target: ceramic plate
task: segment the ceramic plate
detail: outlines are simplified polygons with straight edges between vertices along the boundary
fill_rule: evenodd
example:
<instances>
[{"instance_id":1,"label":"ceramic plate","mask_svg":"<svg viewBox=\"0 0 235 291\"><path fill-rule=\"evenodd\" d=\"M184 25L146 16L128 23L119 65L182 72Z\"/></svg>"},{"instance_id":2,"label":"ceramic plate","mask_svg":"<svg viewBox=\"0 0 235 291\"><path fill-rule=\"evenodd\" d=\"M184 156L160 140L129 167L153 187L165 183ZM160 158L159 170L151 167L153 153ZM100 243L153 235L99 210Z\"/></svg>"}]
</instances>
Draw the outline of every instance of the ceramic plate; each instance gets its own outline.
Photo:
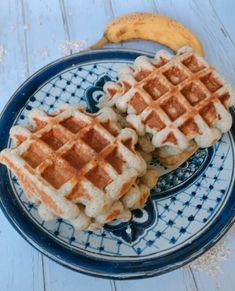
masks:
<instances>
[{"instance_id":1,"label":"ceramic plate","mask_svg":"<svg viewBox=\"0 0 235 291\"><path fill-rule=\"evenodd\" d=\"M12 224L24 238L42 253L65 266L77 271L92 275L115 279L138 278L156 275L175 269L190 261L201 254L214 244L225 232L231 225L234 219L235 194L234 189L234 127L229 134L225 134L215 146L208 149L200 149L189 160L176 170L168 171L159 165L156 160L151 160L151 166L161 168L162 175L151 193L151 197L143 210L135 210L131 221L127 223L113 223L106 225L104 230L95 232L89 231L75 231L72 225L63 219L59 219L49 222L42 221L37 213L37 206L28 202L15 176L4 167L0 165L0 196L1 208ZM76 104L80 103L86 106L89 111L94 112L98 110L97 102L102 93L104 82L117 79L117 72L121 64L132 63L135 58L141 54L151 55L141 51L119 50L109 50L105 49L73 55L59 60L43 68L26 81L17 91L8 103L1 116L0 125L1 138L0 143L0 149L10 146L9 129L16 124L25 125L28 121L27 116L31 109L36 107L51 112L64 103Z\"/></svg>"}]
</instances>

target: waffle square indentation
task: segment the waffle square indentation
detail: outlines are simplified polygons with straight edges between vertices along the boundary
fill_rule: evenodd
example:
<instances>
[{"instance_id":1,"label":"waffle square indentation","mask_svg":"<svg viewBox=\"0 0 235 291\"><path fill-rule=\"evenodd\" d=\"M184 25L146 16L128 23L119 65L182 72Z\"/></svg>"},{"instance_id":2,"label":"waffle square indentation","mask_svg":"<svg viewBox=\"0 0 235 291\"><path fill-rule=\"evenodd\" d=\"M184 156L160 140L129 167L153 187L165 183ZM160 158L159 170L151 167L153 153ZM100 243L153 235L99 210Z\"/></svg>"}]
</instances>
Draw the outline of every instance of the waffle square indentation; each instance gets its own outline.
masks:
<instances>
[{"instance_id":1,"label":"waffle square indentation","mask_svg":"<svg viewBox=\"0 0 235 291\"><path fill-rule=\"evenodd\" d=\"M162 130L166 126L160 118L158 114L156 112L152 111L147 117L145 120L145 124L149 126L150 128L154 128L158 131Z\"/></svg>"},{"instance_id":2,"label":"waffle square indentation","mask_svg":"<svg viewBox=\"0 0 235 291\"><path fill-rule=\"evenodd\" d=\"M185 113L186 111L185 107L178 101L177 97L173 96L161 104L162 109L165 111L172 121L176 120L179 117Z\"/></svg>"},{"instance_id":3,"label":"waffle square indentation","mask_svg":"<svg viewBox=\"0 0 235 291\"><path fill-rule=\"evenodd\" d=\"M129 103L134 109L137 115L138 114L139 114L148 106L146 102L145 101L137 91L131 99Z\"/></svg>"},{"instance_id":4,"label":"waffle square indentation","mask_svg":"<svg viewBox=\"0 0 235 291\"><path fill-rule=\"evenodd\" d=\"M99 152L103 150L109 143L109 141L102 136L96 129L93 128L86 132L82 138L85 142L86 143L97 152Z\"/></svg>"},{"instance_id":5,"label":"waffle square indentation","mask_svg":"<svg viewBox=\"0 0 235 291\"><path fill-rule=\"evenodd\" d=\"M197 124L196 123L193 118L188 119L184 124L182 124L179 128L183 133L183 134L187 136L190 135L194 135L195 133L195 135L199 133L199 129Z\"/></svg>"},{"instance_id":6,"label":"waffle square indentation","mask_svg":"<svg viewBox=\"0 0 235 291\"><path fill-rule=\"evenodd\" d=\"M141 71L140 71L136 73L135 74L134 76L136 80L137 81L139 82L146 78L147 76L151 74L151 71L147 70L143 70Z\"/></svg>"},{"instance_id":7,"label":"waffle square indentation","mask_svg":"<svg viewBox=\"0 0 235 291\"><path fill-rule=\"evenodd\" d=\"M193 82L192 83L184 87L181 91L181 92L186 98L192 106L194 106L198 104L199 102L207 97L206 93L200 88L200 86Z\"/></svg>"},{"instance_id":8,"label":"waffle square indentation","mask_svg":"<svg viewBox=\"0 0 235 291\"><path fill-rule=\"evenodd\" d=\"M71 117L61 122L60 124L66 128L71 132L75 134L79 132L85 125L86 127L86 123L84 121L76 119L75 117Z\"/></svg>"},{"instance_id":9,"label":"waffle square indentation","mask_svg":"<svg viewBox=\"0 0 235 291\"><path fill-rule=\"evenodd\" d=\"M107 121L105 122L101 122L102 126L112 135L115 137L117 137L119 133L117 129L113 127L111 123L109 122L111 121Z\"/></svg>"},{"instance_id":10,"label":"waffle square indentation","mask_svg":"<svg viewBox=\"0 0 235 291\"><path fill-rule=\"evenodd\" d=\"M41 138L44 142L48 144L52 149L57 150L65 144L64 138L63 135L58 128L55 128L43 134L43 136Z\"/></svg>"},{"instance_id":11,"label":"waffle square indentation","mask_svg":"<svg viewBox=\"0 0 235 291\"><path fill-rule=\"evenodd\" d=\"M80 170L85 164L91 160L94 155L94 153L88 147L81 145L74 145L72 148L65 153L63 154L63 158L67 160L72 166L78 170Z\"/></svg>"},{"instance_id":12,"label":"waffle square indentation","mask_svg":"<svg viewBox=\"0 0 235 291\"><path fill-rule=\"evenodd\" d=\"M164 86L162 82L160 82L158 78L153 78L155 79L148 80L144 86L143 87L146 92L150 95L153 100L157 100L160 97L165 93L167 92L167 90L166 86Z\"/></svg>"},{"instance_id":13,"label":"waffle square indentation","mask_svg":"<svg viewBox=\"0 0 235 291\"><path fill-rule=\"evenodd\" d=\"M186 79L187 77L183 71L178 67L180 66L174 66L172 67L163 73L168 80L174 85L176 85L180 83Z\"/></svg>"},{"instance_id":14,"label":"waffle square indentation","mask_svg":"<svg viewBox=\"0 0 235 291\"><path fill-rule=\"evenodd\" d=\"M199 62L195 56L193 55L189 57L183 61L183 63L191 72L195 73L205 68L205 66Z\"/></svg>"},{"instance_id":15,"label":"waffle square indentation","mask_svg":"<svg viewBox=\"0 0 235 291\"><path fill-rule=\"evenodd\" d=\"M92 182L96 187L100 189L104 189L112 180L109 176L108 173L100 166L98 165L93 168L86 174L86 178Z\"/></svg>"},{"instance_id":16,"label":"waffle square indentation","mask_svg":"<svg viewBox=\"0 0 235 291\"><path fill-rule=\"evenodd\" d=\"M58 160L53 162L53 165L48 166L41 175L46 181L56 189L58 189L69 180L72 178L73 174L69 168L60 161L59 162Z\"/></svg>"},{"instance_id":17,"label":"waffle square indentation","mask_svg":"<svg viewBox=\"0 0 235 291\"><path fill-rule=\"evenodd\" d=\"M211 102L199 111L200 114L210 127L213 123L217 118L217 112L213 103Z\"/></svg>"},{"instance_id":18,"label":"waffle square indentation","mask_svg":"<svg viewBox=\"0 0 235 291\"><path fill-rule=\"evenodd\" d=\"M227 92L223 94L218 97L221 103L228 109L230 105L230 101L231 97L229 93L228 94Z\"/></svg>"},{"instance_id":19,"label":"waffle square indentation","mask_svg":"<svg viewBox=\"0 0 235 291\"><path fill-rule=\"evenodd\" d=\"M119 152L117 147L116 147L106 156L105 160L116 170L118 174L121 174L123 169L124 161L122 156Z\"/></svg>"},{"instance_id":20,"label":"waffle square indentation","mask_svg":"<svg viewBox=\"0 0 235 291\"><path fill-rule=\"evenodd\" d=\"M38 166L43 162L46 157L46 156L42 150L41 151L40 147L35 144L33 144L22 154L22 158L33 168L36 168Z\"/></svg>"},{"instance_id":21,"label":"waffle square indentation","mask_svg":"<svg viewBox=\"0 0 235 291\"><path fill-rule=\"evenodd\" d=\"M200 78L201 82L202 81L209 91L213 93L218 90L218 89L222 87L222 86L221 82L218 79L213 73L214 72L210 72L210 73Z\"/></svg>"}]
</instances>

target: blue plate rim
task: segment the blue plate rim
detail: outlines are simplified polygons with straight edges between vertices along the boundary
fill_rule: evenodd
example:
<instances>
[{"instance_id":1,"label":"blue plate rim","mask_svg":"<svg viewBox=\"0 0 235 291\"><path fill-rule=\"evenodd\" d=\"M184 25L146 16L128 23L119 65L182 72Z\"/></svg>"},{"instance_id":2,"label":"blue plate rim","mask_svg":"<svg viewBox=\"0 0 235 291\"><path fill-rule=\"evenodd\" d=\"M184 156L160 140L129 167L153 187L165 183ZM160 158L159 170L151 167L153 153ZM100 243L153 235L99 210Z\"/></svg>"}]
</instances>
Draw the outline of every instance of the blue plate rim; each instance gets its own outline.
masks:
<instances>
[{"instance_id":1,"label":"blue plate rim","mask_svg":"<svg viewBox=\"0 0 235 291\"><path fill-rule=\"evenodd\" d=\"M5 176L5 180L1 178L0 185L1 192L0 195L0 206L3 212L9 221L21 236L40 252L55 261L73 270L99 277L110 279L137 279L150 277L162 274L171 271L188 263L199 256L215 244L228 230L232 225L235 220L235 192L233 183L232 190L225 206L217 218L211 225L203 237L203 242L200 238L200 243L193 241L188 245L177 251L177 254L164 255L163 258L151 259L140 259L136 261L124 262L110 261L112 260L91 258L84 252L78 253L75 261L71 261L71 256L75 254L69 253L69 249L49 237L49 241L43 237L41 238L33 228L33 221L24 220L27 214L21 213L20 220L14 216L14 199L13 195L9 197L3 194L6 191L10 191L5 184L7 180ZM133 60L138 55L144 54L150 56L154 54L142 50L124 49L98 49L100 50L86 51L58 59L45 66L36 72L23 83L15 92L6 104L0 115L0 129L3 134L8 134L11 123L8 124L8 132L4 126L4 116L8 114L14 101L19 103L18 99L21 98L20 104L25 103L30 95L25 94L26 89L31 83L36 82L38 77L47 72L54 69L58 66L62 66L62 69L57 69L57 73L63 71L70 66L71 61L77 59L88 58L112 54L110 60L117 59L121 59L120 55L126 56L129 61L132 54ZM192 253L191 244L196 244L197 250ZM4 176L4 166L0 165L0 173ZM48 78L44 76L39 83L43 84ZM235 127L234 124L231 130L233 138L235 134ZM4 137L0 142L0 148L4 147ZM170 255L174 260L173 264L168 262ZM32 91L35 92L41 86L38 86ZM83 63L83 60L77 64ZM14 123L15 118L12 117ZM213 234L213 238L209 237ZM10 202L9 198L13 199ZM234 117L235 113L232 111Z\"/></svg>"}]
</instances>

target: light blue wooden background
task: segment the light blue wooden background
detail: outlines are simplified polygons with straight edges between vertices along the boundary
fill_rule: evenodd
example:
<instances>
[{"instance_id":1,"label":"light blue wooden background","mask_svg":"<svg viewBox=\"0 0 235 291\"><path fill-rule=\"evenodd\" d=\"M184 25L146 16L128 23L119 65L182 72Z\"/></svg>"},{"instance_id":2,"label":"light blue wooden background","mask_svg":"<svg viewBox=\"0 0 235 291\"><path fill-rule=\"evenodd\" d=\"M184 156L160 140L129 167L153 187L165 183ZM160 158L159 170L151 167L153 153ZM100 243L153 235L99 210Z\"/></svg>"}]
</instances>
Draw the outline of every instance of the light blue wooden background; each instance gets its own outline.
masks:
<instances>
[{"instance_id":1,"label":"light blue wooden background","mask_svg":"<svg viewBox=\"0 0 235 291\"><path fill-rule=\"evenodd\" d=\"M206 58L230 81L235 85L235 31L234 18L235 2L231 0L171 0L49 0L1 0L0 5L0 44L4 47L5 53L0 65L0 110L18 86L30 75L43 66L61 56L63 52L58 48L66 40L85 40L88 46L96 41L101 35L105 25L112 18L128 12L136 11L159 12L175 18L185 24L197 34L202 41L205 48ZM225 272L216 278L211 278L204 272L199 272L191 268L182 268L170 273L155 278L131 281L117 281L98 279L79 274L66 269L51 261L36 251L23 240L10 225L0 212L0 291L42 291L73 291L77 290L102 291L122 291L157 290L208 291L215 290L221 286L220 290L229 291L235 290L235 255L230 255L228 259L220 264ZM152 51L156 49L157 45L145 42L132 42L111 46L118 47L138 48ZM230 241L230 245L235 245L235 234Z\"/></svg>"}]
</instances>

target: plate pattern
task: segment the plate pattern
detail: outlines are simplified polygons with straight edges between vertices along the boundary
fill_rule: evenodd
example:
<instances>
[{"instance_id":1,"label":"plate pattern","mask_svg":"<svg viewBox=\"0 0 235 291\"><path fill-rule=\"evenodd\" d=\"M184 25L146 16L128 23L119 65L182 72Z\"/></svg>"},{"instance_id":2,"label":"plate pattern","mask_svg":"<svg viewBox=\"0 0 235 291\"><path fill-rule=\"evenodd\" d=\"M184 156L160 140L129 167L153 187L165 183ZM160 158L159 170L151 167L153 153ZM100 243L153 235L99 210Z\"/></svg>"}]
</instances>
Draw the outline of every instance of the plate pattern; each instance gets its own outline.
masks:
<instances>
[{"instance_id":1,"label":"plate pattern","mask_svg":"<svg viewBox=\"0 0 235 291\"><path fill-rule=\"evenodd\" d=\"M149 164L153 167L157 167L163 172L156 187L152 190L151 197L144 209L133 211L133 216L131 221L127 223L120 223L114 222L107 225L103 231L87 231L79 232L74 230L73 226L63 219L47 222L41 220L37 213L37 205L28 202L18 183L17 179L8 172L12 187L17 198L24 207L29 216L46 232L60 242L76 250L85 250L91 256L111 257L115 260L119 258L126 260L131 257L135 258L147 256L155 258L173 252L192 241L197 239L200 235L217 217L230 194L233 178L234 180L233 165L234 156L233 149L233 140L230 134L225 134L217 145L209 149L201 149L183 165L176 170L170 172L166 170L154 160ZM75 104L80 103L87 107L90 112L98 111L97 101L103 93L102 88L105 81L116 79L119 66L127 61L110 62L105 60L90 64L85 64L73 67L55 76L46 83L35 93L29 99L15 120L15 124L28 124L27 114L31 109L37 107L52 113L63 103Z\"/></svg>"}]
</instances>

